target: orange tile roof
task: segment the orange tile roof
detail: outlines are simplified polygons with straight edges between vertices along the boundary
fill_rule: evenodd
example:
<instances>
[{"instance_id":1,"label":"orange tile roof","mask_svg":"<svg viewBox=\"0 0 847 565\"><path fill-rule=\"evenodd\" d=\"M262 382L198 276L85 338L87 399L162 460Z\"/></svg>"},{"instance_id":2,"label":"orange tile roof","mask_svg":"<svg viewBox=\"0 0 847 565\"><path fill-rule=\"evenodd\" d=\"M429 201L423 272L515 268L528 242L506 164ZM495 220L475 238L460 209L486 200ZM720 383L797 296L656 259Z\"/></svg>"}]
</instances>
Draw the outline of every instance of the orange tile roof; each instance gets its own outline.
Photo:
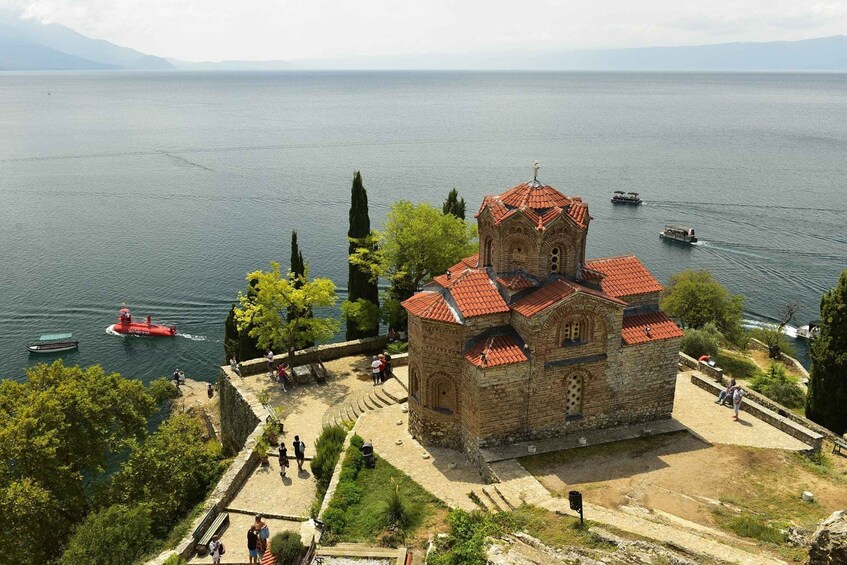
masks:
<instances>
[{"instance_id":1,"label":"orange tile roof","mask_svg":"<svg viewBox=\"0 0 847 565\"><path fill-rule=\"evenodd\" d=\"M623 256L590 260L585 262L585 268L602 273L604 277L600 284L602 289L608 294L615 297L631 296L661 291L663 287L635 256Z\"/></svg>"},{"instance_id":2,"label":"orange tile roof","mask_svg":"<svg viewBox=\"0 0 847 565\"><path fill-rule=\"evenodd\" d=\"M400 304L411 314L425 319L456 324L460 323L455 314L448 305L444 297L440 292L424 291L418 293Z\"/></svg>"},{"instance_id":3,"label":"orange tile roof","mask_svg":"<svg viewBox=\"0 0 847 565\"><path fill-rule=\"evenodd\" d=\"M509 308L485 270L469 270L457 277L453 277L447 288L452 296L456 304L464 317L472 317L489 314L505 312L509 312Z\"/></svg>"},{"instance_id":4,"label":"orange tile roof","mask_svg":"<svg viewBox=\"0 0 847 565\"><path fill-rule=\"evenodd\" d=\"M543 185L536 181L522 183L511 189L499 195L499 198L505 205L518 208L525 207L536 209L545 209L555 207L566 208L572 200L551 186Z\"/></svg>"},{"instance_id":5,"label":"orange tile roof","mask_svg":"<svg viewBox=\"0 0 847 565\"><path fill-rule=\"evenodd\" d=\"M512 309L525 317L531 317L543 311L576 292L592 295L625 306L624 302L603 292L592 289L561 279L557 279L522 298L512 304Z\"/></svg>"},{"instance_id":6,"label":"orange tile roof","mask_svg":"<svg viewBox=\"0 0 847 565\"><path fill-rule=\"evenodd\" d=\"M533 279L519 272L508 276L498 278L496 281L511 291L517 291L536 286L539 286Z\"/></svg>"},{"instance_id":7,"label":"orange tile roof","mask_svg":"<svg viewBox=\"0 0 847 565\"><path fill-rule=\"evenodd\" d=\"M623 340L626 345L631 345L673 338L682 337L683 333L679 327L662 312L650 313L623 317L622 336ZM647 329L649 326L649 334Z\"/></svg>"},{"instance_id":8,"label":"orange tile roof","mask_svg":"<svg viewBox=\"0 0 847 565\"><path fill-rule=\"evenodd\" d=\"M588 213L588 205L580 200L574 200L567 210L568 216L572 218L577 225L583 228L587 227L586 219L591 219L591 217Z\"/></svg>"},{"instance_id":9,"label":"orange tile roof","mask_svg":"<svg viewBox=\"0 0 847 565\"><path fill-rule=\"evenodd\" d=\"M521 347L509 336L497 336L485 339L465 351L464 355L467 360L476 366L486 368L515 363L526 362L528 359Z\"/></svg>"}]
</instances>

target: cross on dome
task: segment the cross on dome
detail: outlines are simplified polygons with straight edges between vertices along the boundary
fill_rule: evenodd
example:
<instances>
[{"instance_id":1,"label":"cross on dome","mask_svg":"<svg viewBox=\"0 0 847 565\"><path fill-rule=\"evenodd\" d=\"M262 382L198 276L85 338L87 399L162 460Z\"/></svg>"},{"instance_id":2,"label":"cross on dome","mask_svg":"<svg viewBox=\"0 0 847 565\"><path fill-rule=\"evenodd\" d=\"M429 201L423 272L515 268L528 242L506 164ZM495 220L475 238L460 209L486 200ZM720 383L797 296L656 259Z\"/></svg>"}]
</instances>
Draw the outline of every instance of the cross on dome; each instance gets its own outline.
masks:
<instances>
[{"instance_id":1,"label":"cross on dome","mask_svg":"<svg viewBox=\"0 0 847 565\"><path fill-rule=\"evenodd\" d=\"M534 176L534 181L537 181L537 175L540 168L540 164L538 160L535 160L533 164Z\"/></svg>"}]
</instances>

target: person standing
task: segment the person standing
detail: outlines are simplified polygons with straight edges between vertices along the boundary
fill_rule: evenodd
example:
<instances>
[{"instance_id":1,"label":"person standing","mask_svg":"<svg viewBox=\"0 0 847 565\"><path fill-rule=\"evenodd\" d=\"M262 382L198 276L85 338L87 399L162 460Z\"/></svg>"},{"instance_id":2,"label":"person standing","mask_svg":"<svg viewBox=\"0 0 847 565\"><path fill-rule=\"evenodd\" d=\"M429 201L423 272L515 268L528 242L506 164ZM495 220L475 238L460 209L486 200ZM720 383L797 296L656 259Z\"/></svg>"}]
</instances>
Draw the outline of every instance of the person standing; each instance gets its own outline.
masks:
<instances>
[{"instance_id":1,"label":"person standing","mask_svg":"<svg viewBox=\"0 0 847 565\"><path fill-rule=\"evenodd\" d=\"M209 554L212 559L213 564L221 564L221 557L224 552L223 543L220 541L219 536L215 535L212 539L208 546Z\"/></svg>"},{"instance_id":2,"label":"person standing","mask_svg":"<svg viewBox=\"0 0 847 565\"><path fill-rule=\"evenodd\" d=\"M298 467L298 471L303 471L303 466L305 458L305 445L299 438L299 436L295 435L293 445L294 449L295 457Z\"/></svg>"},{"instance_id":3,"label":"person standing","mask_svg":"<svg viewBox=\"0 0 847 565\"><path fill-rule=\"evenodd\" d=\"M265 355L267 362L268 371L270 376L273 377L274 371L274 365L273 363L274 359L274 355L272 349L268 349Z\"/></svg>"},{"instance_id":4,"label":"person standing","mask_svg":"<svg viewBox=\"0 0 847 565\"><path fill-rule=\"evenodd\" d=\"M284 443L285 442L280 442L278 450L279 456L280 474L282 478L286 477L286 472L289 465L288 457L287 452L287 448Z\"/></svg>"},{"instance_id":5,"label":"person standing","mask_svg":"<svg viewBox=\"0 0 847 565\"><path fill-rule=\"evenodd\" d=\"M261 555L267 551L268 541L270 534L268 525L263 520L262 515L255 515L254 527L258 533L259 539L258 547L257 548Z\"/></svg>"},{"instance_id":6,"label":"person standing","mask_svg":"<svg viewBox=\"0 0 847 565\"><path fill-rule=\"evenodd\" d=\"M252 564L259 565L258 536L254 526L251 526L247 533L247 547L249 555L249 563Z\"/></svg>"},{"instance_id":7,"label":"person standing","mask_svg":"<svg viewBox=\"0 0 847 565\"><path fill-rule=\"evenodd\" d=\"M742 402L743 396L747 393L740 387L736 387L732 397L734 414L733 419L735 421L739 421L739 414Z\"/></svg>"},{"instance_id":8,"label":"person standing","mask_svg":"<svg viewBox=\"0 0 847 565\"><path fill-rule=\"evenodd\" d=\"M213 385L210 383L208 383L207 388L207 395L209 399L212 399L214 395Z\"/></svg>"},{"instance_id":9,"label":"person standing","mask_svg":"<svg viewBox=\"0 0 847 565\"><path fill-rule=\"evenodd\" d=\"M277 378L278 382L281 386L283 392L287 392L285 385L287 378L287 364L283 362L284 363L280 363L277 369Z\"/></svg>"},{"instance_id":10,"label":"person standing","mask_svg":"<svg viewBox=\"0 0 847 565\"><path fill-rule=\"evenodd\" d=\"M389 353L385 352L383 355L385 366L383 382L393 377L392 364L392 359Z\"/></svg>"},{"instance_id":11,"label":"person standing","mask_svg":"<svg viewBox=\"0 0 847 565\"><path fill-rule=\"evenodd\" d=\"M377 385L379 381L381 363L378 356L374 356L371 365L373 384Z\"/></svg>"},{"instance_id":12,"label":"person standing","mask_svg":"<svg viewBox=\"0 0 847 565\"><path fill-rule=\"evenodd\" d=\"M175 387L179 390L180 380L180 370L178 367L174 372L172 376L172 378L174 382Z\"/></svg>"},{"instance_id":13,"label":"person standing","mask_svg":"<svg viewBox=\"0 0 847 565\"><path fill-rule=\"evenodd\" d=\"M233 355L230 359L230 365L232 372L238 376L238 377L242 377L242 373L238 363L235 355Z\"/></svg>"}]
</instances>

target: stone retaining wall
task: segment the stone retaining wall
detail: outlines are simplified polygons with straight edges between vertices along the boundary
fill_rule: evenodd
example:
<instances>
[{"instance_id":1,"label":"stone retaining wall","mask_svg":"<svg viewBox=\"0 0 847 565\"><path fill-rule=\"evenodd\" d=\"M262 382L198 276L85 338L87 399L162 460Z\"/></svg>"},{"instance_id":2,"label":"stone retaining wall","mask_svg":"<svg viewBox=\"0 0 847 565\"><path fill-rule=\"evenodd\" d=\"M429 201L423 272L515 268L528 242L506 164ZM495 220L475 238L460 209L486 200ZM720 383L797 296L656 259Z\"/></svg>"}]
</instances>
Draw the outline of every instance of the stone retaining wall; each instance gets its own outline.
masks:
<instances>
[{"instance_id":1,"label":"stone retaining wall","mask_svg":"<svg viewBox=\"0 0 847 565\"><path fill-rule=\"evenodd\" d=\"M722 381L724 373L722 369L716 366L712 366L706 363L697 360L680 351L679 354L679 363L686 366L700 371L716 380L720 380Z\"/></svg>"},{"instance_id":2,"label":"stone retaining wall","mask_svg":"<svg viewBox=\"0 0 847 565\"><path fill-rule=\"evenodd\" d=\"M234 386L232 381L230 375L227 367L227 372L223 372L219 375L218 382L220 405L221 439L225 448L234 454L243 448L248 438L262 421L250 403L256 399L246 399L238 387Z\"/></svg>"},{"instance_id":3,"label":"stone retaining wall","mask_svg":"<svg viewBox=\"0 0 847 565\"><path fill-rule=\"evenodd\" d=\"M387 337L383 336L367 338L338 343L320 345L305 349L296 351L295 356L298 365L312 363L378 351L382 352L387 344ZM258 374L267 371L267 361L263 358L257 358L240 363L242 374L246 376ZM287 353L274 355L274 362L278 363L288 358ZM223 367L225 371L229 372L229 367Z\"/></svg>"},{"instance_id":4,"label":"stone retaining wall","mask_svg":"<svg viewBox=\"0 0 847 565\"><path fill-rule=\"evenodd\" d=\"M808 445L815 451L819 451L822 445L823 435L796 421L790 417L790 410L751 390L745 389L747 396L743 399L742 410L765 422ZM716 396L724 387L723 382L712 381L706 377L697 373L692 373L690 382Z\"/></svg>"}]
</instances>

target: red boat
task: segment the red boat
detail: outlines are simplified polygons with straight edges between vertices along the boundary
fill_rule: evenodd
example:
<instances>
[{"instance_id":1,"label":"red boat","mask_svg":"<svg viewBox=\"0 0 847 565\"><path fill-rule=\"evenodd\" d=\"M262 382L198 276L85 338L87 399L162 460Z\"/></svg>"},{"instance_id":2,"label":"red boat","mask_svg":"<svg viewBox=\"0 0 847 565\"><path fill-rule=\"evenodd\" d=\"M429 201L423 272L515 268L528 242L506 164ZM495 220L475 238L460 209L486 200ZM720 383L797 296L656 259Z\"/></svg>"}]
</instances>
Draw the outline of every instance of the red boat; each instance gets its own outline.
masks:
<instances>
[{"instance_id":1,"label":"red boat","mask_svg":"<svg viewBox=\"0 0 847 565\"><path fill-rule=\"evenodd\" d=\"M170 326L152 323L152 318L148 315L145 321L141 322L133 321L130 311L126 308L122 308L119 312L118 322L112 326L112 330L117 333L126 335L149 336L175 336L177 329L175 325Z\"/></svg>"}]
</instances>

